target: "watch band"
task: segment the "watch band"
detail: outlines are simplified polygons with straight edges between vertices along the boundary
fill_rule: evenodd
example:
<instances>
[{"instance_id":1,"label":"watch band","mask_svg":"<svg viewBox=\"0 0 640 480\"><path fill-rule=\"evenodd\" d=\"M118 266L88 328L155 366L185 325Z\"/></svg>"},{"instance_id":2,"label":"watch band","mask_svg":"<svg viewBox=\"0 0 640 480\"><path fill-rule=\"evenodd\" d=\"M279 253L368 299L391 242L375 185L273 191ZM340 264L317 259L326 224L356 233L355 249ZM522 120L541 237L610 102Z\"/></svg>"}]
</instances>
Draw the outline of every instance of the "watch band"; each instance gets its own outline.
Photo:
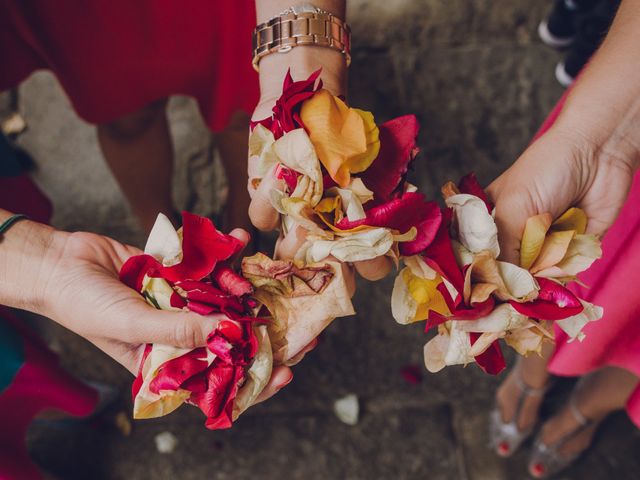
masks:
<instances>
[{"instance_id":1,"label":"watch band","mask_svg":"<svg viewBox=\"0 0 640 480\"><path fill-rule=\"evenodd\" d=\"M255 70L259 71L259 62L265 56L272 53L286 53L296 46L308 45L325 47L337 50L344 54L347 66L351 63L350 50L350 41L351 33L348 24L332 14L313 7L304 7L302 12L293 7L268 21L258 25L253 32L253 59L252 63Z\"/></svg>"}]
</instances>

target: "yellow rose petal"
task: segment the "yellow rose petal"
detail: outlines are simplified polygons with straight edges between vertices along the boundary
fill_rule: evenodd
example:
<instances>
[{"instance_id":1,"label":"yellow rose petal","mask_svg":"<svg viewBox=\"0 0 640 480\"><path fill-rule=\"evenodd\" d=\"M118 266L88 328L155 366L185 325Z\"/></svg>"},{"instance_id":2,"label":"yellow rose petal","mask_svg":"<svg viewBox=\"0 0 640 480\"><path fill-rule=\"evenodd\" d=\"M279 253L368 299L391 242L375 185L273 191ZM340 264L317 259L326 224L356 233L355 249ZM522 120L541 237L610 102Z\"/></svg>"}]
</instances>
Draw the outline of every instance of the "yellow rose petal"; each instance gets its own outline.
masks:
<instances>
[{"instance_id":1,"label":"yellow rose petal","mask_svg":"<svg viewBox=\"0 0 640 480\"><path fill-rule=\"evenodd\" d=\"M574 207L569 209L552 224L552 230L557 231L562 231L573 230L580 234L584 234L587 226L587 216L583 210Z\"/></svg>"},{"instance_id":2,"label":"yellow rose petal","mask_svg":"<svg viewBox=\"0 0 640 480\"><path fill-rule=\"evenodd\" d=\"M549 213L545 213L528 218L521 242L520 257L520 266L528 270L533 264L540 253L544 243L546 234L552 222L552 218Z\"/></svg>"},{"instance_id":3,"label":"yellow rose petal","mask_svg":"<svg viewBox=\"0 0 640 480\"><path fill-rule=\"evenodd\" d=\"M534 274L538 272L554 266L560 262L566 255L572 240L575 236L575 231L570 230L568 231L559 231L550 233L545 240L542 248L538 257L530 270Z\"/></svg>"}]
</instances>

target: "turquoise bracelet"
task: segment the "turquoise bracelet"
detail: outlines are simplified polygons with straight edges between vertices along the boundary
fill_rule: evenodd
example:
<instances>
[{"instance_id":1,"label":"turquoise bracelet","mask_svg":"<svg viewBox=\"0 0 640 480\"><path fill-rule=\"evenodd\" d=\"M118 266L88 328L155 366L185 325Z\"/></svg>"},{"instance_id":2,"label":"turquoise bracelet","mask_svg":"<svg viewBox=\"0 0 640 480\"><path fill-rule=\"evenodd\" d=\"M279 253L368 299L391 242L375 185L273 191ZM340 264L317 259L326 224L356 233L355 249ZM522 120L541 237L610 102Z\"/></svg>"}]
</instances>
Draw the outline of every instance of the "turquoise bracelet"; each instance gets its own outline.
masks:
<instances>
[{"instance_id":1,"label":"turquoise bracelet","mask_svg":"<svg viewBox=\"0 0 640 480\"><path fill-rule=\"evenodd\" d=\"M30 218L26 215L22 214L15 214L8 218L7 220L0 224L0 239L4 233L13 225L19 221L23 219L27 219Z\"/></svg>"}]
</instances>

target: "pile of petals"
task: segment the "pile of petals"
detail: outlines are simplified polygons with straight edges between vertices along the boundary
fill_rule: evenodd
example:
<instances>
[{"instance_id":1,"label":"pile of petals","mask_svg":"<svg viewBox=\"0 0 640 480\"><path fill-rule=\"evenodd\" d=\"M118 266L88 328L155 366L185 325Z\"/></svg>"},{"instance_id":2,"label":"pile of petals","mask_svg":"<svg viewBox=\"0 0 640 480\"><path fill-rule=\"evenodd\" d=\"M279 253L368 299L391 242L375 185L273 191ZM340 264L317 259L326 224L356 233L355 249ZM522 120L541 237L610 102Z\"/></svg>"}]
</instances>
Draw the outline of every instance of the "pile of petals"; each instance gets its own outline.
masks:
<instances>
[{"instance_id":1,"label":"pile of petals","mask_svg":"<svg viewBox=\"0 0 640 480\"><path fill-rule=\"evenodd\" d=\"M350 297L326 310L322 305L338 297L333 290L346 291L341 271L334 271L335 265L323 264L291 266L291 262L275 262L261 255L243 259L251 276L251 281L234 271L230 263L244 245L234 237L220 233L209 219L183 213L183 229L176 231L165 215L159 215L150 235L143 255L134 256L123 265L120 275L122 281L143 295L149 304L161 310L186 310L207 316L214 315L218 323L208 336L206 347L186 349L157 344L146 346L138 375L133 385L134 418L151 418L166 415L185 403L198 406L206 416L206 427L212 429L228 428L241 413L253 404L268 382L274 361L269 331L276 328L279 359L289 360L285 353L295 354L305 346L293 347L299 334L294 326L300 314L287 311L293 296L304 299L300 302L315 310L315 319L324 329L335 317L353 314ZM274 282L291 287L275 294L273 288ZM273 272L273 266L280 268L279 275ZM274 315L264 305L275 309Z\"/></svg>"},{"instance_id":2,"label":"pile of petals","mask_svg":"<svg viewBox=\"0 0 640 480\"><path fill-rule=\"evenodd\" d=\"M417 153L416 141L419 125L414 115L408 115L377 125L371 113L352 107L323 88L317 71L306 80L294 81L287 73L281 98L277 101L271 117L253 123L250 139L250 193L263 195L281 215L281 225L285 233L300 225L307 231L306 241L296 254L296 259L310 263L322 261L330 256L342 262L362 261L387 256L397 262L400 255L412 255L423 250L431 243L438 231L442 220L441 212L436 202L430 202L406 180L406 174ZM274 179L279 180L280 188L274 188Z\"/></svg>"},{"instance_id":3,"label":"pile of petals","mask_svg":"<svg viewBox=\"0 0 640 480\"><path fill-rule=\"evenodd\" d=\"M434 239L427 248L403 259L405 266L396 278L392 298L392 313L397 322L405 324L426 320L426 329L437 328L437 334L425 346L424 353L426 368L434 373L449 365L476 363L487 373L497 374L506 367L499 340L502 339L520 355L540 352L544 341L553 339L553 323L566 332L571 340L583 338L582 328L589 322L602 318L602 309L578 298L566 285L601 256L600 240L595 236L586 234L587 219L583 211L573 207L555 221L548 213L528 218L522 239L519 265L500 261L499 233L493 218L493 206L474 176L470 173L457 186L450 182L441 189L447 206L443 211L443 220Z\"/></svg>"}]
</instances>

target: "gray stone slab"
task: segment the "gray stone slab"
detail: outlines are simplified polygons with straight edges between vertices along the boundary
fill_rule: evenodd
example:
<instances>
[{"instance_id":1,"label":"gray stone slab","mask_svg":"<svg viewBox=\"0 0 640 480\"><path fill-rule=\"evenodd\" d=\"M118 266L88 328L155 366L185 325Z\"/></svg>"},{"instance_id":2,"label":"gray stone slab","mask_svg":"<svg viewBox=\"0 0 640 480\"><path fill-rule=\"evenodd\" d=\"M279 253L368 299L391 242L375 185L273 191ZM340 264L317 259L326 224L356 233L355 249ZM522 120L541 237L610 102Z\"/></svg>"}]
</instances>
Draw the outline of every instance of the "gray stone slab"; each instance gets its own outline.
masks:
<instances>
[{"instance_id":1,"label":"gray stone slab","mask_svg":"<svg viewBox=\"0 0 640 480\"><path fill-rule=\"evenodd\" d=\"M438 479L459 478L455 439L449 423L451 412L445 405L428 410L390 409L373 414L364 415L359 424L353 427L342 424L332 415L321 413L310 415L265 415L244 417L232 430L212 432L205 430L190 412L174 415L164 420L137 423L131 437L125 438L115 432L95 429L62 432L53 430L32 433L32 445L37 448L39 458L50 466L51 472L69 479L99 478L120 479L244 479L253 478L276 479L404 479L423 478ZM180 442L172 454L162 454L155 451L154 436L165 431L172 432Z\"/></svg>"}]
</instances>

